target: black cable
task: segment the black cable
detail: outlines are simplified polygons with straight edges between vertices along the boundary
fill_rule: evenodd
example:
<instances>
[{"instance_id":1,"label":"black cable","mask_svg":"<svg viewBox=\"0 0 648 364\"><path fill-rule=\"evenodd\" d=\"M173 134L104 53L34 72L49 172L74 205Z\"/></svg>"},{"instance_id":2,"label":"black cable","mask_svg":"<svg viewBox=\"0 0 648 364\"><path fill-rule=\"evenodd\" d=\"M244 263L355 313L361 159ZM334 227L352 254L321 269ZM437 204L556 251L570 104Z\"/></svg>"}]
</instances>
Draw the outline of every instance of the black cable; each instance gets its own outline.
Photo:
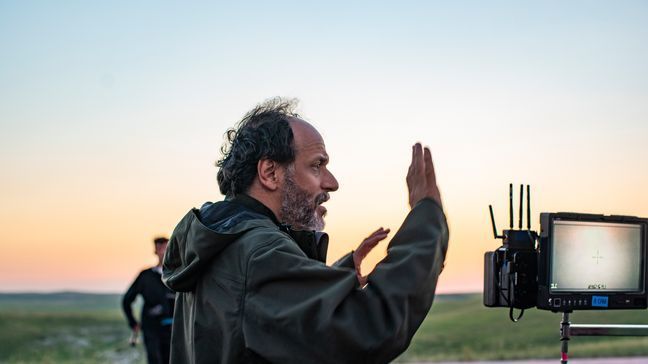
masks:
<instances>
[{"instance_id":1,"label":"black cable","mask_svg":"<svg viewBox=\"0 0 648 364\"><path fill-rule=\"evenodd\" d=\"M509 296L507 302L509 305L510 310L509 311L509 316L510 320L514 322L518 322L520 320L524 313L524 309L521 309L519 316L516 319L513 317L514 305L513 301L511 297L512 291L513 281L512 276L513 275L509 274L509 289L508 294Z\"/></svg>"},{"instance_id":2,"label":"black cable","mask_svg":"<svg viewBox=\"0 0 648 364\"><path fill-rule=\"evenodd\" d=\"M499 288L500 297L504 300L510 309L509 312L509 318L514 322L518 322L524 314L524 309L522 309L518 317L516 318L513 317L513 312L514 308L512 298L511 300L512 286L512 279L511 274L508 274L509 285L508 286L508 298L502 291L502 283L498 276L497 278L497 284Z\"/></svg>"},{"instance_id":3,"label":"black cable","mask_svg":"<svg viewBox=\"0 0 648 364\"><path fill-rule=\"evenodd\" d=\"M523 309L521 309L519 316L516 318L513 317L513 310L514 310L512 306L511 305L509 313L509 317L513 322L517 322L521 319L523 315L525 310Z\"/></svg>"}]
</instances>

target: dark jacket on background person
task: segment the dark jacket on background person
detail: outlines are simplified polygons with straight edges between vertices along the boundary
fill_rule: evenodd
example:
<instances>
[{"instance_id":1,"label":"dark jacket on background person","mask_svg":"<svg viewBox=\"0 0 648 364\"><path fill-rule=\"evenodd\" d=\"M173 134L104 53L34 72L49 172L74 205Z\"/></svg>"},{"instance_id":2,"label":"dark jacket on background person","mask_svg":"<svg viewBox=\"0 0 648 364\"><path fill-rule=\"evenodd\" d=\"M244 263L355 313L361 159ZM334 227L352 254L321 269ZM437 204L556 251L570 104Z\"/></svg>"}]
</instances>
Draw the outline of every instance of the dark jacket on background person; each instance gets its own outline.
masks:
<instances>
[{"instance_id":1,"label":"dark jacket on background person","mask_svg":"<svg viewBox=\"0 0 648 364\"><path fill-rule=\"evenodd\" d=\"M247 196L240 196L232 200L206 204L199 210L193 209L180 221L171 238L164 261L163 281L172 289L178 292L172 338L171 363L388 363L404 351L431 307L438 277L444 261L448 239L448 229L442 209L432 199L422 199L412 210L389 244L387 256L369 276L367 287L359 287L350 254L331 267L324 264L326 239L318 244L315 234L296 233L278 224L272 212L259 202Z\"/></svg>"},{"instance_id":2,"label":"dark jacket on background person","mask_svg":"<svg viewBox=\"0 0 648 364\"><path fill-rule=\"evenodd\" d=\"M152 364L169 364L170 350L171 329L174 309L175 293L163 284L161 278L161 269L157 267L144 270L138 276L123 297L122 306L130 328L134 329L137 324L132 311L132 304L138 295L142 295L143 301L141 316L141 329L147 354L147 363Z\"/></svg>"},{"instance_id":3,"label":"dark jacket on background person","mask_svg":"<svg viewBox=\"0 0 648 364\"><path fill-rule=\"evenodd\" d=\"M162 326L171 325L170 321L173 316L175 293L163 284L161 278L161 273L157 272L153 267L142 271L135 280L124 295L122 301L122 308L127 319L129 327L133 329L137 323L132 312L132 304L138 295L141 295L144 300L141 313L141 325L142 329L156 329Z\"/></svg>"}]
</instances>

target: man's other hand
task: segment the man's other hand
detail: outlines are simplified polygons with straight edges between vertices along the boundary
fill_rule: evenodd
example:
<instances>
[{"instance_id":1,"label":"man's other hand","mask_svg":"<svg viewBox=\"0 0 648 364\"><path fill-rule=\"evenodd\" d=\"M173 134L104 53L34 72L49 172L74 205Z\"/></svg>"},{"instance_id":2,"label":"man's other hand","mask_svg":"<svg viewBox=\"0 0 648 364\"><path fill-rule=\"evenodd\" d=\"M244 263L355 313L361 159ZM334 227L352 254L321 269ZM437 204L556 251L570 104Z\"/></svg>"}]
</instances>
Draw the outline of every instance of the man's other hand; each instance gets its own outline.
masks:
<instances>
[{"instance_id":1,"label":"man's other hand","mask_svg":"<svg viewBox=\"0 0 648 364\"><path fill-rule=\"evenodd\" d=\"M390 231L390 229L383 229L381 226L380 228L367 237L362 242L358 247L353 253L353 260L357 277L361 287L365 285L368 277L361 275L361 264L364 259L375 246L381 241L385 239Z\"/></svg>"},{"instance_id":2,"label":"man's other hand","mask_svg":"<svg viewBox=\"0 0 648 364\"><path fill-rule=\"evenodd\" d=\"M139 340L139 336L140 326L139 324L135 324L131 329L132 329L130 338L129 339L129 345L133 347L136 346Z\"/></svg>"},{"instance_id":3,"label":"man's other hand","mask_svg":"<svg viewBox=\"0 0 648 364\"><path fill-rule=\"evenodd\" d=\"M416 143L412 148L412 160L408 172L406 180L409 191L409 203L412 208L422 199L427 197L431 198L441 205L440 193L436 183L436 178L430 150L428 147L423 148L420 143Z\"/></svg>"}]
</instances>

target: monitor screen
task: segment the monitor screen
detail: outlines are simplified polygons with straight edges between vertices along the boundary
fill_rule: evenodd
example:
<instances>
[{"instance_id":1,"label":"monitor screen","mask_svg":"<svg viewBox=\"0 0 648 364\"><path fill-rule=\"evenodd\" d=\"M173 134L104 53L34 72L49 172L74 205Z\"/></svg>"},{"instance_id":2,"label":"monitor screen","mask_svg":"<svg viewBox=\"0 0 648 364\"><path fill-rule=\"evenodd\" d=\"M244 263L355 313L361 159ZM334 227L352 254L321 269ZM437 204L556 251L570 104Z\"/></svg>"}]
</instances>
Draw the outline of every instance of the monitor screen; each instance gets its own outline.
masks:
<instances>
[{"instance_id":1,"label":"monitor screen","mask_svg":"<svg viewBox=\"0 0 648 364\"><path fill-rule=\"evenodd\" d=\"M551 293L570 292L643 292L643 268L642 225L638 224L554 220L553 225L550 265L550 289Z\"/></svg>"}]
</instances>

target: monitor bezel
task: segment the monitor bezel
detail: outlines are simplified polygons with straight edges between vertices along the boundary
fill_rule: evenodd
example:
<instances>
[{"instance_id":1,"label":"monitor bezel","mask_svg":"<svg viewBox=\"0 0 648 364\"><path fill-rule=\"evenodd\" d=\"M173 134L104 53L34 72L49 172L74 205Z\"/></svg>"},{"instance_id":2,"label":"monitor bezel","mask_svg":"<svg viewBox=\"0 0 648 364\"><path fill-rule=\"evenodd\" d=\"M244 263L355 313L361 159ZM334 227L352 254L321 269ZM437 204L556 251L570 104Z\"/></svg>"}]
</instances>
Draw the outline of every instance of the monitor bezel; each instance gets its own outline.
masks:
<instances>
[{"instance_id":1,"label":"monitor bezel","mask_svg":"<svg viewBox=\"0 0 648 364\"><path fill-rule=\"evenodd\" d=\"M643 218L624 216L617 216L571 213L541 213L541 230L538 248L538 287L537 308L555 311L589 310L610 309L645 309L648 295L648 220ZM620 290L616 291L606 290L594 290L580 291L576 290L554 291L550 289L552 272L553 234L555 221L568 221L602 223L616 223L641 226L641 277L640 290L634 291ZM592 298L606 296L610 303L608 307L592 307ZM566 307L562 300L570 300L570 305ZM556 305L556 298L561 299L561 305ZM588 303L581 305L582 301Z\"/></svg>"}]
</instances>

